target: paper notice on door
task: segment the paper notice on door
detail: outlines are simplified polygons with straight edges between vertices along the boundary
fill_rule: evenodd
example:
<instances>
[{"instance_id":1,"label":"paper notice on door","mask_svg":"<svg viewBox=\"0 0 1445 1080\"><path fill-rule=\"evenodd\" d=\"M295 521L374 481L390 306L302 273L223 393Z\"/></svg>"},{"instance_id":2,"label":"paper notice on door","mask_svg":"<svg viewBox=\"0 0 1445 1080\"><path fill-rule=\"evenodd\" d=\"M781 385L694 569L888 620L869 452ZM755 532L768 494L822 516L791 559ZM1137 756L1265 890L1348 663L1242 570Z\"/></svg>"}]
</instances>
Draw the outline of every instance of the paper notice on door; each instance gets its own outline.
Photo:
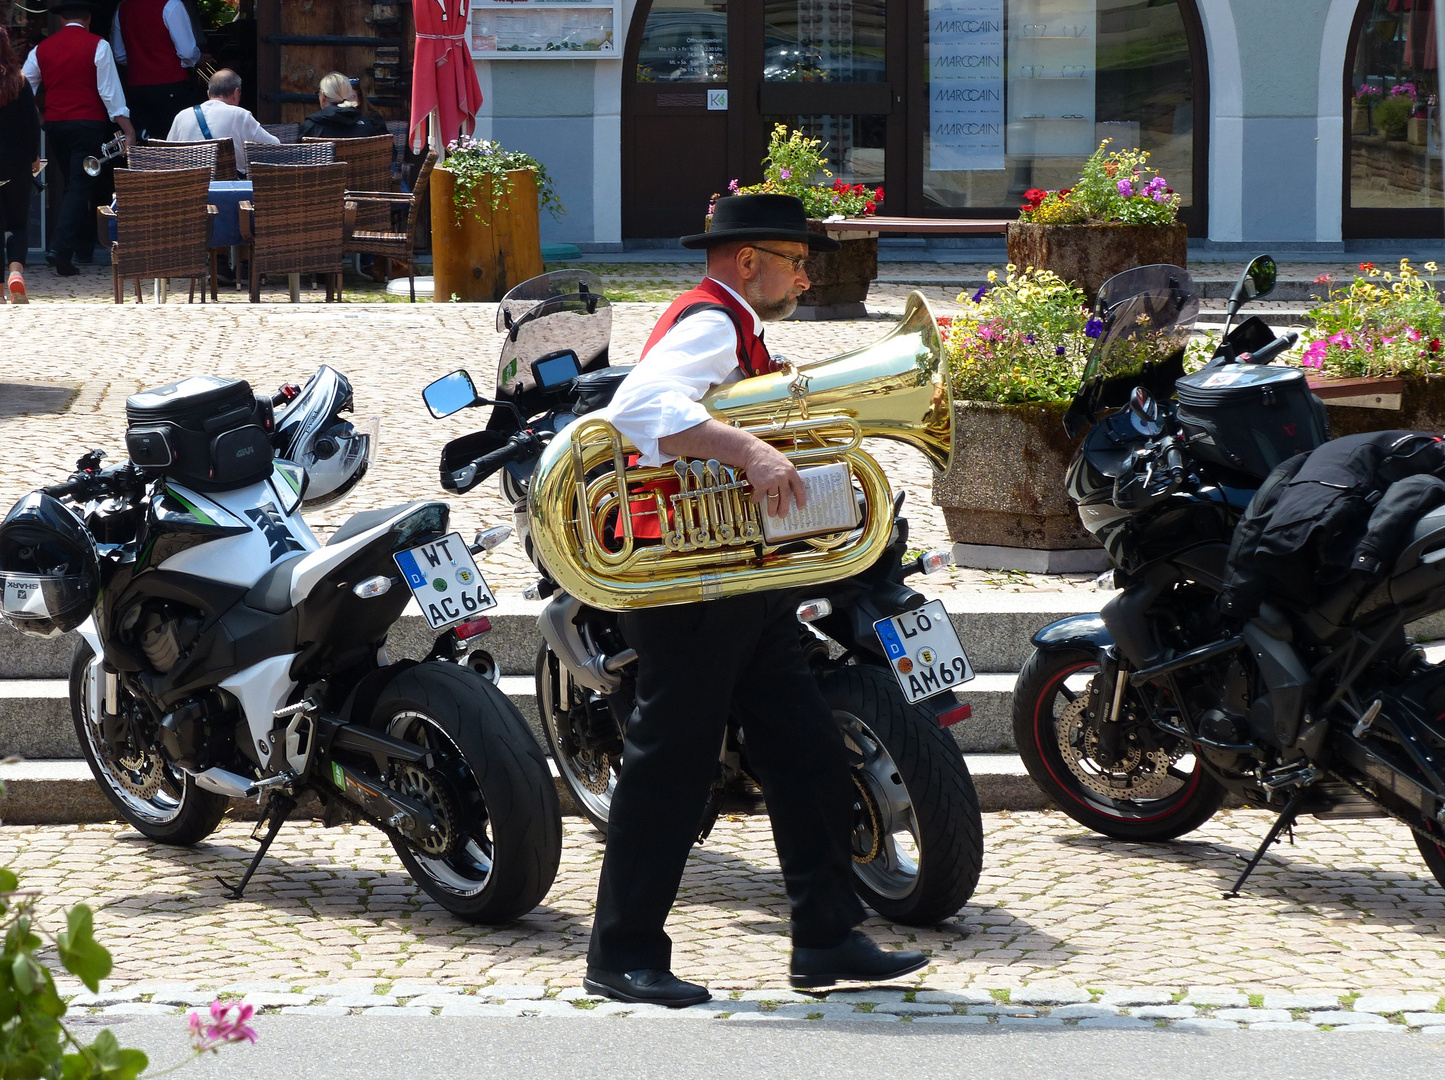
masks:
<instances>
[{"instance_id":1,"label":"paper notice on door","mask_svg":"<svg viewBox=\"0 0 1445 1080\"><path fill-rule=\"evenodd\" d=\"M852 529L860 523L860 512L847 464L840 463L802 468L799 473L807 492L807 505L800 510L794 501L788 514L780 518L764 512L761 516L765 541L772 543Z\"/></svg>"}]
</instances>

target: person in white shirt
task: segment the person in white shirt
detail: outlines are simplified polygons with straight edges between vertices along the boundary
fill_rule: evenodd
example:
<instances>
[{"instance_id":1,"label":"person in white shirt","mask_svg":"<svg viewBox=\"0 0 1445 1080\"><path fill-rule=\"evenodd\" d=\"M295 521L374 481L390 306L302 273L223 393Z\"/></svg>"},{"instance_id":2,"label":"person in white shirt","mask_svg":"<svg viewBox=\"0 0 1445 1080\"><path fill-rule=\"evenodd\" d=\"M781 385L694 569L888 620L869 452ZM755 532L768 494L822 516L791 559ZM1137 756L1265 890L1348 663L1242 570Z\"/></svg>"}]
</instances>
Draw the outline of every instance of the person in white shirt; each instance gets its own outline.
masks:
<instances>
[{"instance_id":1,"label":"person in white shirt","mask_svg":"<svg viewBox=\"0 0 1445 1080\"><path fill-rule=\"evenodd\" d=\"M237 170L243 176L248 172L249 165L245 150L245 142L275 144L280 140L263 127L250 112L240 107L242 80L232 69L220 69L208 81L208 100L203 104L182 110L176 114L166 137L166 141L177 142L230 138L234 144Z\"/></svg>"}]
</instances>

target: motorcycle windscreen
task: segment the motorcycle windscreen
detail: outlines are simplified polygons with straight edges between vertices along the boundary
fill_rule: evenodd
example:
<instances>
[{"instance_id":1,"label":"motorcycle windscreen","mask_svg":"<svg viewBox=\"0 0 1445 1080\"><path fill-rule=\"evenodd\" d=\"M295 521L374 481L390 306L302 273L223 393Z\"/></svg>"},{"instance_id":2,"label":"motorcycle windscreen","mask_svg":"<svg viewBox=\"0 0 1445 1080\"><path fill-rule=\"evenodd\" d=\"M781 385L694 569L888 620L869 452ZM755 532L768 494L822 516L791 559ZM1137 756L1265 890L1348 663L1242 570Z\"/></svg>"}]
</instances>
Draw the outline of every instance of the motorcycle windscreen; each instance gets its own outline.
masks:
<instances>
[{"instance_id":1,"label":"motorcycle windscreen","mask_svg":"<svg viewBox=\"0 0 1445 1080\"><path fill-rule=\"evenodd\" d=\"M1103 411L1124 406L1135 386L1145 387L1156 400L1166 400L1172 396L1174 384L1183 374L1183 355L1199 309L1199 298L1195 293L1173 290L1136 294L1110 308L1103 317L1100 335L1084 369L1080 387L1065 416L1066 431L1074 438Z\"/></svg>"},{"instance_id":2,"label":"motorcycle windscreen","mask_svg":"<svg viewBox=\"0 0 1445 1080\"><path fill-rule=\"evenodd\" d=\"M505 294L499 304L497 314L497 330L502 333L508 330L536 305L547 300L570 295L602 295L601 279L590 271L579 269L564 269L536 276L519 284Z\"/></svg>"},{"instance_id":3,"label":"motorcycle windscreen","mask_svg":"<svg viewBox=\"0 0 1445 1080\"><path fill-rule=\"evenodd\" d=\"M1126 270L1107 279L1098 291L1095 308L1099 312L1105 312L1130 298L1141 294L1174 292L1196 293L1192 277L1186 269L1172 264L1151 264Z\"/></svg>"},{"instance_id":4,"label":"motorcycle windscreen","mask_svg":"<svg viewBox=\"0 0 1445 1080\"><path fill-rule=\"evenodd\" d=\"M497 401L512 401L527 418L545 412L554 402L535 386L532 361L548 354L569 350L576 354L581 373L607 367L612 319L611 304L599 294L583 293L551 298L534 305L509 330L500 355L494 397ZM494 408L487 426L489 430L516 428L516 419L510 410Z\"/></svg>"}]
</instances>

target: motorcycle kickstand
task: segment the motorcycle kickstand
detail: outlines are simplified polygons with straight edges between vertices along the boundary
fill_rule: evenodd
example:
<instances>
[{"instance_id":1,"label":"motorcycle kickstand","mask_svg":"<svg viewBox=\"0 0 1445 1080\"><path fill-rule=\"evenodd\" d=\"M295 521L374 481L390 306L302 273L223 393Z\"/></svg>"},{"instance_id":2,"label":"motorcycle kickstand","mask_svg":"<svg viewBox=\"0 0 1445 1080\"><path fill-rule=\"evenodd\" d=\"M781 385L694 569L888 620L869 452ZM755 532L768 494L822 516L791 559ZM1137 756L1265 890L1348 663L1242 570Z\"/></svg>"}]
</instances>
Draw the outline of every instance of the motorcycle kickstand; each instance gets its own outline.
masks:
<instances>
[{"instance_id":1,"label":"motorcycle kickstand","mask_svg":"<svg viewBox=\"0 0 1445 1080\"><path fill-rule=\"evenodd\" d=\"M1223 895L1225 899L1237 898L1244 884L1256 868L1270 846L1276 842L1287 828L1293 841L1293 825L1296 819L1299 806L1305 795L1302 790L1292 797L1254 854L1247 862L1245 867L1231 890Z\"/></svg>"},{"instance_id":2,"label":"motorcycle kickstand","mask_svg":"<svg viewBox=\"0 0 1445 1080\"><path fill-rule=\"evenodd\" d=\"M267 831L260 841L260 845L238 883L232 885L218 875L215 879L223 886L225 898L233 900L240 900L248 884L289 815L297 806L296 799L274 791L269 797L257 828L266 823Z\"/></svg>"}]
</instances>

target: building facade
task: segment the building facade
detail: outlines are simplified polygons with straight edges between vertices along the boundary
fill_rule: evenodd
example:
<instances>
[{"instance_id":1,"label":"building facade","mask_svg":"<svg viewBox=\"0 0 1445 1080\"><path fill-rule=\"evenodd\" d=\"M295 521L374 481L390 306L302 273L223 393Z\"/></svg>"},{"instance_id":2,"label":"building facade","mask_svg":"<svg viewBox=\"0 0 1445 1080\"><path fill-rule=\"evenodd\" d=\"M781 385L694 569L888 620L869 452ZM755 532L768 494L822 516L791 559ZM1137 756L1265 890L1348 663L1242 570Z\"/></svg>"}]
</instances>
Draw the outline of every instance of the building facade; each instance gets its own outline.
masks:
<instances>
[{"instance_id":1,"label":"building facade","mask_svg":"<svg viewBox=\"0 0 1445 1080\"><path fill-rule=\"evenodd\" d=\"M616 4L475 0L468 30L485 101L478 132L540 158L554 177L569 214L543 223L543 238L605 248L694 232L712 193L759 178L769 131L780 122L827 140L834 174L886 190L889 214L935 217L1009 217L1029 187L1065 187L1100 140L1145 148L1183 200L1191 235L1223 244L1264 243L1332 247L1354 238L1441 236L1445 229L1441 182L1436 0L616 0Z\"/></svg>"}]
</instances>

